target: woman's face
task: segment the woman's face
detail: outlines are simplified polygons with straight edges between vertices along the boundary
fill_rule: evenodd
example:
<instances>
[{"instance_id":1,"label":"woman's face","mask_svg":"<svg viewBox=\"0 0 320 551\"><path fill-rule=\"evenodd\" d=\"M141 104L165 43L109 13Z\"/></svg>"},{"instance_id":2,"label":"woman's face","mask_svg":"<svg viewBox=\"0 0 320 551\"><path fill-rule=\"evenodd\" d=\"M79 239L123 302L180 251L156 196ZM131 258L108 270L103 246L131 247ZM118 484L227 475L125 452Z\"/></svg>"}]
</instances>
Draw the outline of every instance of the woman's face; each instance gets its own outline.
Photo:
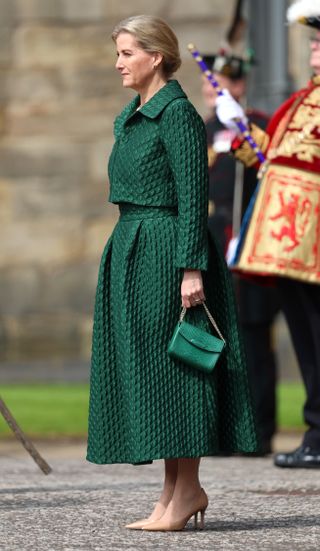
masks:
<instances>
[{"instance_id":1,"label":"woman's face","mask_svg":"<svg viewBox=\"0 0 320 551\"><path fill-rule=\"evenodd\" d=\"M155 73L155 65L159 64L159 56L161 62L161 56L157 53L149 53L143 50L138 44L135 38L131 33L123 32L118 35L116 41L118 60L117 58L116 67L119 71L123 80L123 86L139 91L145 89L153 80Z\"/></svg>"}]
</instances>

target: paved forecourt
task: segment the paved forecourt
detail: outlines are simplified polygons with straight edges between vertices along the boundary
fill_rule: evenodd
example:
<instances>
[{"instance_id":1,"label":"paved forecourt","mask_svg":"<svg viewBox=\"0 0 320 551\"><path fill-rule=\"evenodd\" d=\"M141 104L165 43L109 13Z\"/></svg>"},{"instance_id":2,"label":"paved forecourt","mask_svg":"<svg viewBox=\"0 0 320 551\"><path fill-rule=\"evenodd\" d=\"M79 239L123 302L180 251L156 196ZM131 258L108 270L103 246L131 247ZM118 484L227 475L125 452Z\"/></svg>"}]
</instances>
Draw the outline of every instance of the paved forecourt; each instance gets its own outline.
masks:
<instances>
[{"instance_id":1,"label":"paved forecourt","mask_svg":"<svg viewBox=\"0 0 320 551\"><path fill-rule=\"evenodd\" d=\"M320 532L320 470L282 470L273 466L271 457L265 458L232 457L206 458L202 463L201 478L210 500L206 516L205 530L194 532L192 522L184 532L154 533L125 530L124 524L148 514L159 493L163 465L157 461L151 466L136 467L129 465L95 466L84 460L85 447L83 443L73 446L61 443L37 447L54 469L50 476L44 476L19 445L0 443L0 469L2 481L0 491L0 549L7 551L49 550L138 551L179 551L196 550L225 551L268 551L319 550Z\"/></svg>"}]
</instances>

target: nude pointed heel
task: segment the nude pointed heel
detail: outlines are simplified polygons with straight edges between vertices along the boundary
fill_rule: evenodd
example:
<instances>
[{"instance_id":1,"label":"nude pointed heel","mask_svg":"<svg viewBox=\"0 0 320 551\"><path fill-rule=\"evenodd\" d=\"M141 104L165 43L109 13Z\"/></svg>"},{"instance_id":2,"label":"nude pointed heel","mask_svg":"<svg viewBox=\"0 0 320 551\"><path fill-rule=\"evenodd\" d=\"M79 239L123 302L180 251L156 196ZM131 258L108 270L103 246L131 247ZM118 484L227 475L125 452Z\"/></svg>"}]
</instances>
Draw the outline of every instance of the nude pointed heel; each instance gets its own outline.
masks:
<instances>
[{"instance_id":1,"label":"nude pointed heel","mask_svg":"<svg viewBox=\"0 0 320 551\"><path fill-rule=\"evenodd\" d=\"M125 525L125 528L133 530L141 530L143 526L145 526L152 523L152 522L156 522L154 520L144 519L142 519L142 520L131 523L132 524Z\"/></svg>"},{"instance_id":2,"label":"nude pointed heel","mask_svg":"<svg viewBox=\"0 0 320 551\"><path fill-rule=\"evenodd\" d=\"M150 520L150 518L142 519L126 525L125 528L133 530L141 530L143 527L158 521L164 515L166 508L167 507L163 505L158 502L155 506L157 509L156 517ZM154 510L153 512L153 516L155 514Z\"/></svg>"},{"instance_id":3,"label":"nude pointed heel","mask_svg":"<svg viewBox=\"0 0 320 551\"><path fill-rule=\"evenodd\" d=\"M202 489L199 497L198 504L190 513L183 518L169 522L162 520L156 521L142 527L142 530L151 531L178 531L183 530L190 519L194 516L194 525L195 529L199 528L200 529L204 529L204 517L208 504L208 499L203 489ZM200 512L200 523L198 526L198 514Z\"/></svg>"}]
</instances>

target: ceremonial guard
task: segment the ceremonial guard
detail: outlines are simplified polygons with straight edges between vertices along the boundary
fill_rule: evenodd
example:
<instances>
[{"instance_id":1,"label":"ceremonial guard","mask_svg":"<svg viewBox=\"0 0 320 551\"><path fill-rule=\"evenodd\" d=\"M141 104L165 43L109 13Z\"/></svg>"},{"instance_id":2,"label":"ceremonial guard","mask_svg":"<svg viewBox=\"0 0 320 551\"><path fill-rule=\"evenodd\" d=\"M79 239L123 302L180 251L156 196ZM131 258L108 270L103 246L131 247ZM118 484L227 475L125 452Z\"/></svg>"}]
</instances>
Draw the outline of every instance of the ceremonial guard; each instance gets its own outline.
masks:
<instances>
[{"instance_id":1,"label":"ceremonial guard","mask_svg":"<svg viewBox=\"0 0 320 551\"><path fill-rule=\"evenodd\" d=\"M275 288L262 286L235 276L234 281L238 301L240 322L246 349L250 379L256 407L257 423L261 440L261 454L271 453L272 438L276 429L276 362L272 342L272 323L278 308L277 292ZM236 135L234 130L225 128L214 112L217 94L207 78L202 76L202 95L207 106L213 114L206 121L209 167L209 231L216 238L226 254L230 240L239 230L242 217L257 183L257 172L255 168L245 168L229 154L232 142ZM252 63L252 57L239 57L222 50L216 54L204 56L204 61L221 87L228 89L233 98L238 101L245 97L247 75ZM253 109L246 109L246 115L251 122L263 128L267 126L268 118L266 114Z\"/></svg>"},{"instance_id":2,"label":"ceremonial guard","mask_svg":"<svg viewBox=\"0 0 320 551\"><path fill-rule=\"evenodd\" d=\"M235 259L235 267L238 272L275 280L281 293L282 305L286 317L297 356L307 395L304 407L304 420L308 427L300 447L291 453L280 453L275 456L275 466L296 468L303 467L320 468L320 223L320 0L299 0L290 7L287 13L289 22L299 21L313 28L310 43L311 52L310 61L313 76L307 87L294 94L279 108L270 121L266 132L254 124L250 125L251 134L266 157L266 161L260 167L260 186L251 212L245 215L249 221L241 233L240 243ZM229 128L235 128L234 118L245 120L245 113L229 94L219 96L217 103L217 116ZM238 137L233 143L234 154L249 167L256 166L257 158L254 152L242 138Z\"/></svg>"}]
</instances>

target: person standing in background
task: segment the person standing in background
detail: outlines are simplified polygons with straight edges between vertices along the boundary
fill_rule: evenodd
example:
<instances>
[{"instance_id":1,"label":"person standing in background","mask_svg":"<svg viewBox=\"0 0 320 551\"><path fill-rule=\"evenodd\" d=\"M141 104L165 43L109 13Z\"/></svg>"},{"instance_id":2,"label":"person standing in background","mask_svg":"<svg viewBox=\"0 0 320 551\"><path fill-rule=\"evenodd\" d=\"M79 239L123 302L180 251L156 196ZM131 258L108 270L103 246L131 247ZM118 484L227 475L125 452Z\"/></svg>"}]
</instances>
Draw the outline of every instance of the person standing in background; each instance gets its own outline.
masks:
<instances>
[{"instance_id":1,"label":"person standing in background","mask_svg":"<svg viewBox=\"0 0 320 551\"><path fill-rule=\"evenodd\" d=\"M289 23L297 22L310 26L310 67L312 71L312 78L305 88L298 91L279 107L271 119L266 132L251 125L250 132L266 158L260 169L261 181L244 237L237 251L233 268L251 277L272 278L280 290L281 304L286 317L306 391L306 399L303 412L307 427L300 446L292 452L276 454L274 461L276 466L284 468L320 468L320 242L319 238L320 222L320 55L320 0L299 0L288 7L287 18ZM237 129L234 118L245 119L245 114L240 105L226 93L217 100L217 114L221 122L228 128ZM239 135L231 145L236 157L248 166L256 165L258 161L255 153Z\"/></svg>"},{"instance_id":2,"label":"person standing in background","mask_svg":"<svg viewBox=\"0 0 320 551\"><path fill-rule=\"evenodd\" d=\"M272 339L272 325L279 308L276 288L261 286L234 275L234 281L239 311L240 322L245 344L251 385L256 408L257 423L261 441L260 455L272 452L272 439L276 431L276 390L277 368ZM202 79L202 93L205 104L212 113L206 121L209 170L209 216L208 221L210 233L218 242L226 255L230 240L239 230L242 217L257 183L257 171L253 168L244 169L230 154L231 144L236 135L234 131L224 127L215 114L216 91L203 74ZM221 51L217 54L205 55L204 60L207 66L214 74L221 87L227 89L236 101L244 100L246 94L247 74L253 61ZM247 109L246 114L249 120L264 129L268 121L267 115L254 109Z\"/></svg>"}]
</instances>

